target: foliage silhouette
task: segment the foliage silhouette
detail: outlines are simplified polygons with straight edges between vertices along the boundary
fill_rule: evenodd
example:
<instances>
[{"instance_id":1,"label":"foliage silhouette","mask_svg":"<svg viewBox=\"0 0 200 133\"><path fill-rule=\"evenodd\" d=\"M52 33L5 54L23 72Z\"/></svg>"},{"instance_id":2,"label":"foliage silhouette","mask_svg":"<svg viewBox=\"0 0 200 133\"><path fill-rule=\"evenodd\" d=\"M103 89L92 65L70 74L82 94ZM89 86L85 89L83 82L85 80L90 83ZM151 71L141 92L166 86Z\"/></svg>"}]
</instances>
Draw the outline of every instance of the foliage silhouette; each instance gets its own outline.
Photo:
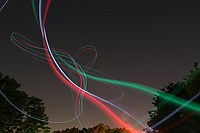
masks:
<instances>
[{"instance_id":1,"label":"foliage silhouette","mask_svg":"<svg viewBox=\"0 0 200 133\"><path fill-rule=\"evenodd\" d=\"M174 115L159 125L153 128L154 132L157 133L191 133L199 133L200 131L200 114L199 112L195 112L191 110L184 108L183 109L179 111ZM194 63L194 69L186 76L182 82L172 83L170 83L166 86L160 89L159 93L169 94L169 93L188 100L193 96L198 93L200 92L200 66L196 63ZM148 111L150 118L151 119L147 122L148 126L152 127L154 125L166 116L171 113L176 109L179 107L179 106L168 101L158 96L154 96L152 104L154 105L155 109ZM200 97L197 97L193 102L200 104Z\"/></svg>"},{"instance_id":2,"label":"foliage silhouette","mask_svg":"<svg viewBox=\"0 0 200 133\"><path fill-rule=\"evenodd\" d=\"M103 124L102 122L101 124L99 124L91 128L86 129L86 128L81 129L83 130L79 130L79 129L74 127L72 128L68 128L64 130L60 131L55 131L52 133L130 133L130 131L129 131L124 128L113 128L113 129L108 126Z\"/></svg>"},{"instance_id":3,"label":"foliage silhouette","mask_svg":"<svg viewBox=\"0 0 200 133\"><path fill-rule=\"evenodd\" d=\"M23 114L14 108L3 96L4 95L0 95L0 133L4 133L8 132L9 133L39 133L50 132L50 128L46 125L48 124L41 121L35 120ZM17 90L20 88L20 85L15 79L3 74L4 73L0 73L0 91L17 107L28 114L31 115L47 120L49 119L45 113L45 109L44 104L41 99L37 98L33 96L29 97L24 91Z\"/></svg>"}]
</instances>

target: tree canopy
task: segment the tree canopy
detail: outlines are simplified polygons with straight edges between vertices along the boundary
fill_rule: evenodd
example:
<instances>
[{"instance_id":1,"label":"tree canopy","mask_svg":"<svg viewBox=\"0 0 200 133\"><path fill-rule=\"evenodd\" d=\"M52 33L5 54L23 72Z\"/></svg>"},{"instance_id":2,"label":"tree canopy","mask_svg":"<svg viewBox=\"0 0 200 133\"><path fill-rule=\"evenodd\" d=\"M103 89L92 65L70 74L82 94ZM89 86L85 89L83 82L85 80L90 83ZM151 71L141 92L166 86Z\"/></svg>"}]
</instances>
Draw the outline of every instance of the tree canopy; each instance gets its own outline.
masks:
<instances>
[{"instance_id":1,"label":"tree canopy","mask_svg":"<svg viewBox=\"0 0 200 133\"><path fill-rule=\"evenodd\" d=\"M169 118L165 117L170 114L180 107L181 106L172 103L164 99L158 95L156 95L153 99L152 105L153 104L155 108L149 111L148 111L150 118L150 119L147 123L149 127L152 127L155 133L191 133L199 133L200 131L200 112L194 111L190 109L184 108L178 111L170 117ZM174 83L170 83L166 86L162 87L164 88L159 89L159 93L166 94L171 94L184 99L188 100L197 95L198 97L194 98L193 102L200 104L200 95L199 97L200 90L200 66L196 63L194 64L195 68L182 80L184 81ZM163 122L160 121L163 120ZM165 120L163 119L166 118Z\"/></svg>"},{"instance_id":2,"label":"tree canopy","mask_svg":"<svg viewBox=\"0 0 200 133\"><path fill-rule=\"evenodd\" d=\"M33 119L33 118L29 117L30 115L44 120L48 120L48 118L46 114L45 113L45 109L44 104L41 99L37 98L38 97L31 96L31 97L23 91L19 91L20 85L15 79L1 73L0 74L0 133L8 132L9 133L42 133L51 131L49 130L50 128L46 125L49 123L47 123ZM22 112L16 109L16 107L22 111Z\"/></svg>"},{"instance_id":3,"label":"tree canopy","mask_svg":"<svg viewBox=\"0 0 200 133\"><path fill-rule=\"evenodd\" d=\"M83 128L84 129L80 130L79 129L74 127L65 129L66 130L59 131L55 131L52 133L130 133L130 131L129 131L124 128L111 128L108 126L102 123L99 124L91 128L87 128L89 129Z\"/></svg>"}]
</instances>

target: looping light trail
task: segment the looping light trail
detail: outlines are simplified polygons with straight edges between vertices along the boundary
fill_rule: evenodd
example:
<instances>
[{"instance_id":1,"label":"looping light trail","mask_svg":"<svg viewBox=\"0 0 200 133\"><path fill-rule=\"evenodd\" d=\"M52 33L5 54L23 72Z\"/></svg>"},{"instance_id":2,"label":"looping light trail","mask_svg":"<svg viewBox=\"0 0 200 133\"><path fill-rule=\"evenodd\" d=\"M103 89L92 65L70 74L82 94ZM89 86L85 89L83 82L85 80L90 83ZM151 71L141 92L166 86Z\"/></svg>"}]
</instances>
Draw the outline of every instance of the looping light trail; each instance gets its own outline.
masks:
<instances>
[{"instance_id":1,"label":"looping light trail","mask_svg":"<svg viewBox=\"0 0 200 133\"><path fill-rule=\"evenodd\" d=\"M74 106L75 113L71 120L65 121L47 121L41 118L32 115L22 110L18 107L13 104L4 94L0 89L0 94L15 108L23 114L36 120L42 121L48 123L64 123L72 121L76 119L78 120L80 124L79 117L83 112L83 99L85 98L92 102L104 112L108 115L108 116L116 125L124 127L128 129L133 133L138 133L140 132L128 124L123 120L114 112L106 105L109 105L119 110L124 113L152 133L152 129L146 127L142 122L137 119L127 111L114 104L114 102L119 100L123 98L124 94L122 88L117 88L121 91L121 95L118 99L112 100L107 100L101 97L87 91L87 86L88 78L102 83L109 84L116 86L126 87L132 89L136 89L158 96L171 103L181 106L175 110L157 123L150 128L156 127L171 117L176 113L182 109L185 108L198 112L200 112L200 104L191 102L200 95L200 93L194 95L191 99L187 100L174 96L183 87L181 87L171 94L164 94L159 92L155 89L151 87L131 82L122 81L105 78L96 76L91 68L95 62L97 58L97 52L94 47L89 45L85 46L78 50L75 54L71 56L69 52L59 49L52 49L49 43L45 26L48 11L51 4L51 0L47 0L45 6L44 13L42 7L42 0L38 0L38 13L36 7L34 0L32 0L32 6L35 17L40 29L41 34L42 38L43 48L36 46L36 44L23 36L17 33L12 33L10 38L13 43L17 47L33 56L47 61L50 67L54 73L66 86L70 87L73 91L77 93L76 97L73 103L75 103ZM93 58L83 67L75 60L85 51L89 51L93 52ZM0 13L10 0L6 0L2 5L0 2ZM162 101L159 105L160 108L165 105L166 102ZM76 80L73 80L76 75L77 73L78 81L77 83ZM65 70L69 70L69 74L66 74ZM196 72L200 75L200 69Z\"/></svg>"},{"instance_id":2,"label":"looping light trail","mask_svg":"<svg viewBox=\"0 0 200 133\"><path fill-rule=\"evenodd\" d=\"M130 115L129 113L124 111L120 108L109 102L89 92L84 90L75 84L64 72L56 61L53 55L50 47L48 41L45 28L46 19L49 7L50 7L51 0L48 0L44 12L43 20L42 17L42 1L40 0L39 3L39 21L41 33L42 33L43 45L45 49L48 49L48 51L45 51L46 57L51 68L56 75L63 83L76 91L80 91L80 90L85 93L85 98L86 98L96 104L105 112L106 112L111 119L113 119L113 122L118 125L121 126L122 126L128 129L133 133L135 133L139 132L126 123L114 113L105 105L98 100L100 100L113 106L119 109L124 112L128 115Z\"/></svg>"}]
</instances>

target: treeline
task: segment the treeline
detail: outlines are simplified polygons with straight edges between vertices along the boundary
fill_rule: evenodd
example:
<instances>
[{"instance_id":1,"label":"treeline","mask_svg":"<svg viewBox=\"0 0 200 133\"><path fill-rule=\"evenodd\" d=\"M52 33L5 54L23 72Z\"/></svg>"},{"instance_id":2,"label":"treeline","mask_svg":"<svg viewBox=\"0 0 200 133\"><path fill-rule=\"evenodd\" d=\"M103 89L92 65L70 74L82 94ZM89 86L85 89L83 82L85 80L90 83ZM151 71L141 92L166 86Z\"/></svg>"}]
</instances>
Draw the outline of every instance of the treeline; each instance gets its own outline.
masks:
<instances>
[{"instance_id":1,"label":"treeline","mask_svg":"<svg viewBox=\"0 0 200 133\"><path fill-rule=\"evenodd\" d=\"M191 72L182 79L184 80L173 83L170 83L162 88L159 89L158 93L164 95L170 94L180 98L184 99L185 101L183 105L175 104L171 102L170 102L159 95L155 95L155 96L152 103L153 104L155 108L151 110L148 111L150 118L150 119L147 123L147 124L153 131L153 133L200 133L200 107L196 107L200 105L200 65L197 64L199 63L194 63L194 69L190 71ZM195 107L193 104L194 109L187 108L187 104L191 105L191 103L189 102L195 103ZM152 133L152 131L145 130L148 132L146 133ZM174 100L179 100L176 98L174 98Z\"/></svg>"},{"instance_id":2,"label":"treeline","mask_svg":"<svg viewBox=\"0 0 200 133\"><path fill-rule=\"evenodd\" d=\"M55 131L52 133L132 133L124 128L111 128L108 126L102 123L100 124L98 124L98 125L91 128L84 128L80 130L79 129L74 127L72 128L68 128L64 130L60 131Z\"/></svg>"}]
</instances>

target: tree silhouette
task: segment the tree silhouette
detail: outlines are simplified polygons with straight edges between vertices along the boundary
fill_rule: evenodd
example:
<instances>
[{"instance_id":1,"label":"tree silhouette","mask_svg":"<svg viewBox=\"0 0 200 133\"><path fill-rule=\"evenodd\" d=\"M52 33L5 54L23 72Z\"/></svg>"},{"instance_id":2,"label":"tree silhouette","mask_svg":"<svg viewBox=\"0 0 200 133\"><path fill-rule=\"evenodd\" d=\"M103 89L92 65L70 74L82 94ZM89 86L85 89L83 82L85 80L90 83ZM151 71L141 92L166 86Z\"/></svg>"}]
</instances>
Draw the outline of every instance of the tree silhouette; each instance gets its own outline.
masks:
<instances>
[{"instance_id":1,"label":"tree silhouette","mask_svg":"<svg viewBox=\"0 0 200 133\"><path fill-rule=\"evenodd\" d=\"M186 133L192 132L195 133L199 133L200 131L200 113L191 110L186 108L183 108L183 109L179 111L174 115L159 125L153 128L154 132L157 133ZM188 100L196 94L200 93L200 67L196 62L194 65L195 68L186 76L182 82L172 83L169 84L160 89L159 93L176 95L178 97ZM155 96L152 103L155 107L155 109L148 111L150 118L151 119L147 122L148 126L152 127L158 122L179 107L179 106L168 101L158 96ZM197 97L193 102L200 104L200 97Z\"/></svg>"},{"instance_id":2,"label":"tree silhouette","mask_svg":"<svg viewBox=\"0 0 200 133\"><path fill-rule=\"evenodd\" d=\"M52 133L130 133L130 131L129 131L124 128L113 128L113 129L106 125L102 123L99 124L91 128L86 129L86 128L81 129L83 130L79 130L79 129L74 127L72 128L68 128L65 130L59 131L55 131Z\"/></svg>"},{"instance_id":3,"label":"tree silhouette","mask_svg":"<svg viewBox=\"0 0 200 133\"><path fill-rule=\"evenodd\" d=\"M49 131L50 128L46 126L48 124L31 118L27 116L29 115L34 116L35 116L44 120L48 120L48 118L46 114L45 113L45 109L44 104L41 99L39 99L35 97L30 97L23 91L18 90L20 87L20 85L15 79L1 73L0 74L0 124L0 133L8 132L9 133L32 133L49 132L50 130ZM14 107L13 106L12 103L21 110L28 115L26 115L19 111ZM10 102L8 101L13 102L9 103Z\"/></svg>"}]
</instances>

